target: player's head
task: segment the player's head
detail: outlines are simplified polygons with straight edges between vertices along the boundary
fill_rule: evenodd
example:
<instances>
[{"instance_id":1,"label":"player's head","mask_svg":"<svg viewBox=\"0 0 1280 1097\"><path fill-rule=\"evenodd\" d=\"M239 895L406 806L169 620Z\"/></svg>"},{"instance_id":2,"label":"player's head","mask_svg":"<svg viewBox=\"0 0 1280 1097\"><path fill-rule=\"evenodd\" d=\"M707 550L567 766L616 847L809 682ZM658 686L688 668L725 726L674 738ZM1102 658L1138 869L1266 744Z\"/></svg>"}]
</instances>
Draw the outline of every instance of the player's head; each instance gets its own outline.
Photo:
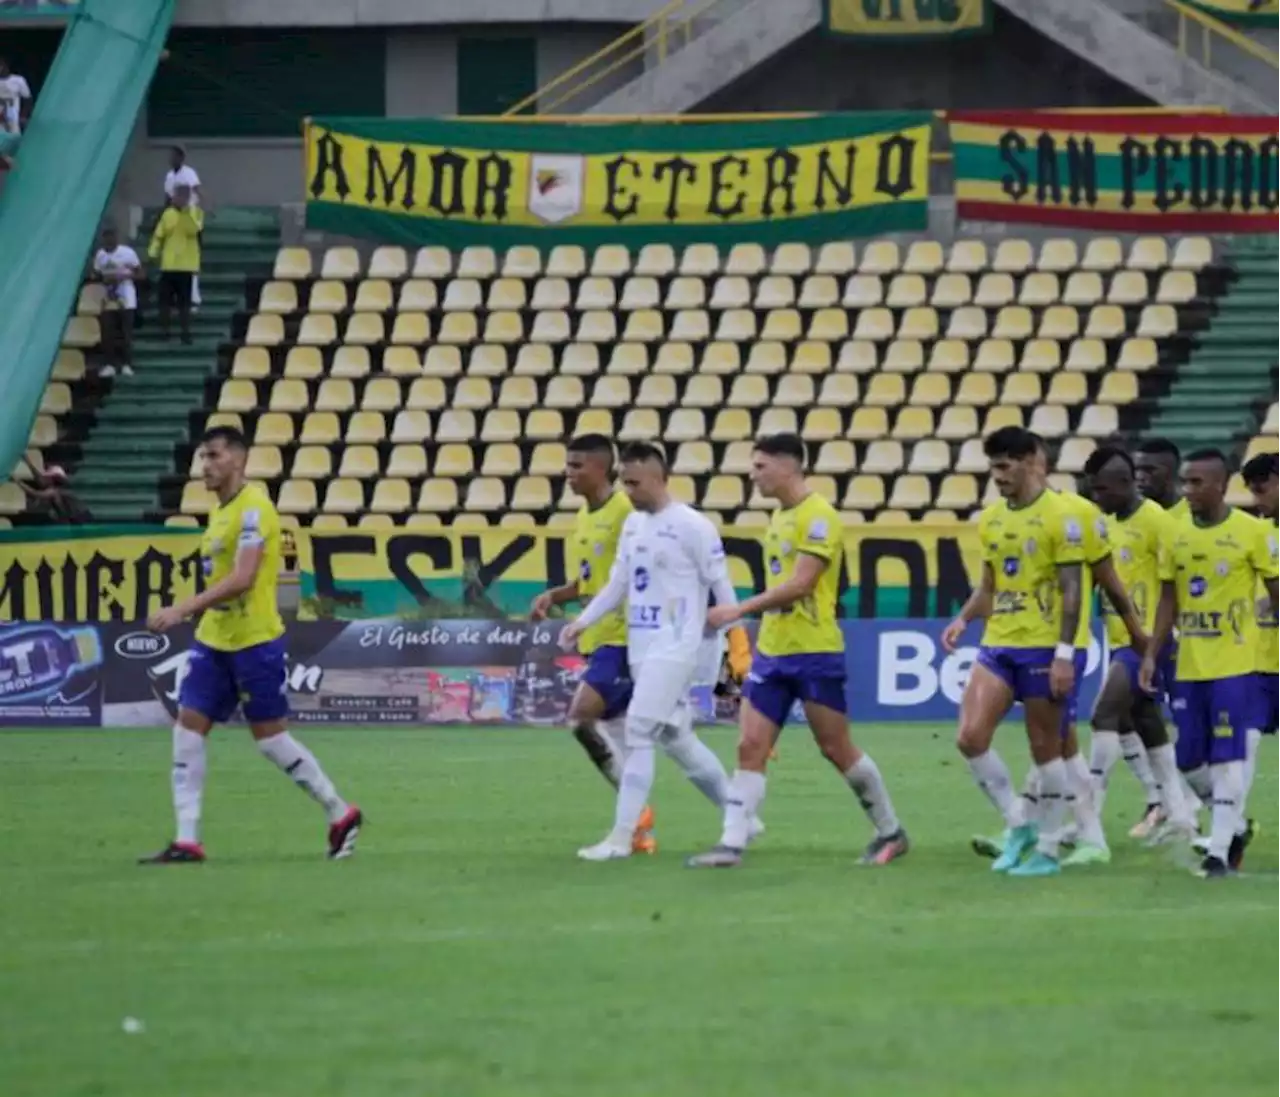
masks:
<instances>
[{"instance_id":1,"label":"player's head","mask_svg":"<svg viewBox=\"0 0 1280 1097\"><path fill-rule=\"evenodd\" d=\"M1280 484L1278 477L1280 470L1280 458L1274 453L1264 453L1256 456L1244 464L1242 471L1242 476L1246 485L1253 496L1259 512L1265 517L1273 520L1280 516L1280 499L1278 495Z\"/></svg>"},{"instance_id":2,"label":"player's head","mask_svg":"<svg viewBox=\"0 0 1280 1097\"><path fill-rule=\"evenodd\" d=\"M1178 481L1178 471L1181 460L1180 450L1176 444L1166 438L1153 438L1142 441L1135 454L1134 461L1138 489L1143 496L1165 506L1175 503L1179 494Z\"/></svg>"},{"instance_id":3,"label":"player's head","mask_svg":"<svg viewBox=\"0 0 1280 1097\"><path fill-rule=\"evenodd\" d=\"M1224 502L1229 474L1226 458L1220 450L1212 448L1197 449L1186 456L1182 463L1180 471L1183 495L1193 516L1203 518L1212 518Z\"/></svg>"},{"instance_id":4,"label":"player's head","mask_svg":"<svg viewBox=\"0 0 1280 1097\"><path fill-rule=\"evenodd\" d=\"M230 426L219 426L208 429L201 438L200 449L202 461L204 484L212 491L217 491L243 476L248 450L248 443L240 430Z\"/></svg>"},{"instance_id":5,"label":"player's head","mask_svg":"<svg viewBox=\"0 0 1280 1097\"><path fill-rule=\"evenodd\" d=\"M5 78L9 76L11 71L8 60L4 57L0 57L0 78Z\"/></svg>"},{"instance_id":6,"label":"player's head","mask_svg":"<svg viewBox=\"0 0 1280 1097\"><path fill-rule=\"evenodd\" d=\"M1103 446L1098 448L1089 456L1084 468L1084 478L1087 494L1105 514L1127 513L1138 503L1133 459L1123 448L1116 446Z\"/></svg>"},{"instance_id":7,"label":"player's head","mask_svg":"<svg viewBox=\"0 0 1280 1097\"><path fill-rule=\"evenodd\" d=\"M1034 465L1036 473L1042 480L1047 481L1049 469L1049 451L1048 446L1043 437L1036 433L1028 430L1027 433L1031 439L1035 449Z\"/></svg>"},{"instance_id":8,"label":"player's head","mask_svg":"<svg viewBox=\"0 0 1280 1097\"><path fill-rule=\"evenodd\" d=\"M1035 484L1041 458L1038 456L1036 436L1021 427L1009 426L998 429L984 440L984 452L988 459L993 479L1001 496L1007 499L1023 498Z\"/></svg>"},{"instance_id":9,"label":"player's head","mask_svg":"<svg viewBox=\"0 0 1280 1097\"><path fill-rule=\"evenodd\" d=\"M179 184L174 187L172 199L175 207L184 208L190 204L192 190L190 186L186 184Z\"/></svg>"},{"instance_id":10,"label":"player's head","mask_svg":"<svg viewBox=\"0 0 1280 1097\"><path fill-rule=\"evenodd\" d=\"M566 472L569 485L575 493L591 500L595 499L608 489L614 478L614 448L612 442L603 434L586 434L573 438L567 447Z\"/></svg>"},{"instance_id":11,"label":"player's head","mask_svg":"<svg viewBox=\"0 0 1280 1097\"><path fill-rule=\"evenodd\" d=\"M803 485L806 456L805 446L799 435L792 433L777 433L759 438L755 443L752 456L751 479L764 498L776 498Z\"/></svg>"},{"instance_id":12,"label":"player's head","mask_svg":"<svg viewBox=\"0 0 1280 1097\"><path fill-rule=\"evenodd\" d=\"M667 466L665 454L658 446L643 442L633 442L624 447L620 455L621 477L624 488L634 507L640 511L652 512L661 509L667 501Z\"/></svg>"},{"instance_id":13,"label":"player's head","mask_svg":"<svg viewBox=\"0 0 1280 1097\"><path fill-rule=\"evenodd\" d=\"M101 234L101 245L103 249L109 252L115 251L119 244L118 233L114 226L107 225L103 228Z\"/></svg>"},{"instance_id":14,"label":"player's head","mask_svg":"<svg viewBox=\"0 0 1280 1097\"><path fill-rule=\"evenodd\" d=\"M170 153L169 160L172 170L177 171L185 164L185 149L179 145L175 145L170 148Z\"/></svg>"}]
</instances>

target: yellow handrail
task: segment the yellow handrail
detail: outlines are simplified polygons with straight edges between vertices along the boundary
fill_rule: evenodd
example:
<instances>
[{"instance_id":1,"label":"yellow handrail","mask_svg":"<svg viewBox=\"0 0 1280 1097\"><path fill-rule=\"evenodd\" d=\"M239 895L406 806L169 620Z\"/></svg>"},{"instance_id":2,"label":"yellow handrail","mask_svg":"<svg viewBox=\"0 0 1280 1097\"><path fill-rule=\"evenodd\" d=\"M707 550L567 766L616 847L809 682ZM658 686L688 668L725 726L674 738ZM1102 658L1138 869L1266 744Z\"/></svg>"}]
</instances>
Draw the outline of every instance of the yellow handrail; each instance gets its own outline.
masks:
<instances>
[{"instance_id":1,"label":"yellow handrail","mask_svg":"<svg viewBox=\"0 0 1280 1097\"><path fill-rule=\"evenodd\" d=\"M1242 51L1274 69L1280 69L1280 56L1252 39L1203 11L1176 0L1165 0L1166 5L1175 11L1179 17L1178 32L1178 48L1181 55L1190 56L1188 45L1188 21L1199 24L1202 29L1201 44L1201 61L1207 67L1212 67L1212 43L1216 35Z\"/></svg>"}]
</instances>

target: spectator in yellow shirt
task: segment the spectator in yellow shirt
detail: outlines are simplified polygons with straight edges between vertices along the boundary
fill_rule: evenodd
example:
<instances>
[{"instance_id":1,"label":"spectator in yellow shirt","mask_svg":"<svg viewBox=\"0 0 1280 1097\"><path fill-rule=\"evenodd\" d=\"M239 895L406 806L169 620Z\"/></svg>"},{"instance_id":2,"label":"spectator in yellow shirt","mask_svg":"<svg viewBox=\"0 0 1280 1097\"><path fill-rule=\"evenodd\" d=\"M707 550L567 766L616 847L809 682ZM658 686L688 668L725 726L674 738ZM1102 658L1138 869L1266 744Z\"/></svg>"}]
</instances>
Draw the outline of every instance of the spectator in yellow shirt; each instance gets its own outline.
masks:
<instances>
[{"instance_id":1,"label":"spectator in yellow shirt","mask_svg":"<svg viewBox=\"0 0 1280 1097\"><path fill-rule=\"evenodd\" d=\"M170 335L171 308L177 307L182 343L191 344L190 321L193 282L200 269L201 261L200 235L204 222L202 210L191 202L191 188L185 184L175 188L172 205L163 211L156 225L149 248L150 258L159 261L160 274L158 279L160 320L163 338L167 340Z\"/></svg>"}]
</instances>

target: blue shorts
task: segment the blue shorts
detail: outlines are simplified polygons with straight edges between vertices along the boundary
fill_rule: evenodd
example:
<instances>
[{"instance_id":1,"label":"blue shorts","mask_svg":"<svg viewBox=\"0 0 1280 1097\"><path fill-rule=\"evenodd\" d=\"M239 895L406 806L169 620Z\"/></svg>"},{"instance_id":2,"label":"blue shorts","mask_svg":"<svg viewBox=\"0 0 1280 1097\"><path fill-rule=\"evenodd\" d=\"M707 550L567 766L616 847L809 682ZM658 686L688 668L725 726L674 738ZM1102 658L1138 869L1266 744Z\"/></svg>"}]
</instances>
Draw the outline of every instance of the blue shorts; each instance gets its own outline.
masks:
<instances>
[{"instance_id":1,"label":"blue shorts","mask_svg":"<svg viewBox=\"0 0 1280 1097\"><path fill-rule=\"evenodd\" d=\"M274 640L237 651L219 651L196 641L189 652L186 671L180 687L179 704L219 723L228 721L240 705L247 722L256 723L282 719L288 716L286 644L284 636Z\"/></svg>"},{"instance_id":2,"label":"blue shorts","mask_svg":"<svg viewBox=\"0 0 1280 1097\"><path fill-rule=\"evenodd\" d=\"M795 701L817 704L842 714L848 713L845 692L846 666L844 653L826 653L771 656L756 653L742 692L754 709L778 727L785 725Z\"/></svg>"},{"instance_id":3,"label":"blue shorts","mask_svg":"<svg viewBox=\"0 0 1280 1097\"><path fill-rule=\"evenodd\" d=\"M631 700L633 685L630 673L626 646L609 645L596 648L588 657L587 664L580 681L591 687L604 700L604 719L613 719L625 713Z\"/></svg>"},{"instance_id":4,"label":"blue shorts","mask_svg":"<svg viewBox=\"0 0 1280 1097\"><path fill-rule=\"evenodd\" d=\"M1174 696L1173 689L1176 678L1177 654L1178 650L1176 641L1171 638L1162 650L1157 661L1157 680L1159 684L1159 693L1163 698L1166 704L1172 708Z\"/></svg>"},{"instance_id":5,"label":"blue shorts","mask_svg":"<svg viewBox=\"0 0 1280 1097\"><path fill-rule=\"evenodd\" d=\"M1052 699L1049 670L1054 658L1054 648L979 647L977 662L1004 681L1009 687L1016 702L1038 699ZM1075 649L1073 660L1075 679L1071 694L1062 701L1061 733L1065 737L1077 718L1079 697L1083 678L1087 667L1087 650Z\"/></svg>"},{"instance_id":6,"label":"blue shorts","mask_svg":"<svg viewBox=\"0 0 1280 1097\"><path fill-rule=\"evenodd\" d=\"M1139 682L1139 672L1142 660L1142 655L1131 647L1114 648L1111 653L1110 666L1120 666L1124 670L1132 697L1137 698L1141 693ZM1157 689L1162 680L1159 665L1157 665Z\"/></svg>"},{"instance_id":7,"label":"blue shorts","mask_svg":"<svg viewBox=\"0 0 1280 1097\"><path fill-rule=\"evenodd\" d=\"M1074 683L1071 692L1064 705L1063 722L1063 736L1067 734L1071 726L1077 722L1079 706L1079 700L1088 664L1088 650L1077 648L1073 657L1074 677Z\"/></svg>"},{"instance_id":8,"label":"blue shorts","mask_svg":"<svg viewBox=\"0 0 1280 1097\"><path fill-rule=\"evenodd\" d=\"M1280 675L1267 672L1257 672L1255 700L1258 706L1252 726L1267 734L1273 735L1277 733L1278 712L1280 712Z\"/></svg>"},{"instance_id":9,"label":"blue shorts","mask_svg":"<svg viewBox=\"0 0 1280 1097\"><path fill-rule=\"evenodd\" d=\"M1179 769L1185 772L1207 765L1245 760L1247 751L1247 732L1258 710L1258 684L1254 673L1220 679L1201 681L1176 681L1173 688L1173 717L1177 727L1176 756Z\"/></svg>"}]
</instances>

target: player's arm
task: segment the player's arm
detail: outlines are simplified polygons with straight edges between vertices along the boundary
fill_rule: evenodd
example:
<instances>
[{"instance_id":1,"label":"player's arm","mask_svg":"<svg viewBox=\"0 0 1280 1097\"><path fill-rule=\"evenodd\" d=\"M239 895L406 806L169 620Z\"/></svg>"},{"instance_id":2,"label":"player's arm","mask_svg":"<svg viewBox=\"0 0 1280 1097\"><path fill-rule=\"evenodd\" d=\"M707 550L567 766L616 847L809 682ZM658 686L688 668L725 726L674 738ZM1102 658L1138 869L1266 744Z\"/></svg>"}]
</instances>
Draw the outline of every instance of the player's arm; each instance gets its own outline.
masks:
<instances>
[{"instance_id":1,"label":"player's arm","mask_svg":"<svg viewBox=\"0 0 1280 1097\"><path fill-rule=\"evenodd\" d=\"M1270 615L1275 616L1280 605L1277 595L1277 573L1280 550L1275 533L1263 523L1259 522L1259 534L1255 539L1249 559L1257 577L1264 583L1271 603Z\"/></svg>"},{"instance_id":2,"label":"player's arm","mask_svg":"<svg viewBox=\"0 0 1280 1097\"><path fill-rule=\"evenodd\" d=\"M712 612L716 615L717 624L721 626L739 620L744 617L786 608L804 599L812 596L823 573L830 564L832 560L800 550L797 555L793 575L782 583L734 605L723 606L718 604Z\"/></svg>"},{"instance_id":3,"label":"player's arm","mask_svg":"<svg viewBox=\"0 0 1280 1097\"><path fill-rule=\"evenodd\" d=\"M625 528L607 583L591 600L578 618L565 625L560 634L560 644L567 649L572 649L580 634L618 608L626 598L629 584L630 566L626 532Z\"/></svg>"},{"instance_id":4,"label":"player's arm","mask_svg":"<svg viewBox=\"0 0 1280 1097\"><path fill-rule=\"evenodd\" d=\"M1139 685L1146 693L1154 692L1157 663L1160 653L1169 641L1177 614L1177 595L1175 583L1162 575L1162 579L1152 631L1139 671Z\"/></svg>"},{"instance_id":5,"label":"player's arm","mask_svg":"<svg viewBox=\"0 0 1280 1097\"><path fill-rule=\"evenodd\" d=\"M983 561L979 583L973 590L957 615L943 630L941 641L946 652L951 653L956 650L963 632L972 621L989 617L994 603L995 579L994 569L989 561Z\"/></svg>"},{"instance_id":6,"label":"player's arm","mask_svg":"<svg viewBox=\"0 0 1280 1097\"><path fill-rule=\"evenodd\" d=\"M1073 561L1059 564L1057 570L1059 594L1062 604L1060 633L1050 668L1050 686L1053 697L1062 698L1068 697L1074 682L1075 638L1078 630L1083 604L1083 562Z\"/></svg>"},{"instance_id":7,"label":"player's arm","mask_svg":"<svg viewBox=\"0 0 1280 1097\"><path fill-rule=\"evenodd\" d=\"M1091 573L1099 588L1110 602L1124 623L1132 641L1132 646L1139 651L1144 651L1149 640L1141 619L1115 568L1110 553L1107 556L1091 565Z\"/></svg>"},{"instance_id":8,"label":"player's arm","mask_svg":"<svg viewBox=\"0 0 1280 1097\"><path fill-rule=\"evenodd\" d=\"M571 582L555 587L549 588L538 595L532 604L530 612L531 618L536 621L545 619L551 608L578 601L580 597L579 585L576 579Z\"/></svg>"},{"instance_id":9,"label":"player's arm","mask_svg":"<svg viewBox=\"0 0 1280 1097\"><path fill-rule=\"evenodd\" d=\"M151 615L148 624L155 631L162 632L213 607L240 597L253 586L265 552L264 539L255 533L246 533L241 536L233 568L229 574L201 592L186 599L174 606L162 609Z\"/></svg>"}]
</instances>

